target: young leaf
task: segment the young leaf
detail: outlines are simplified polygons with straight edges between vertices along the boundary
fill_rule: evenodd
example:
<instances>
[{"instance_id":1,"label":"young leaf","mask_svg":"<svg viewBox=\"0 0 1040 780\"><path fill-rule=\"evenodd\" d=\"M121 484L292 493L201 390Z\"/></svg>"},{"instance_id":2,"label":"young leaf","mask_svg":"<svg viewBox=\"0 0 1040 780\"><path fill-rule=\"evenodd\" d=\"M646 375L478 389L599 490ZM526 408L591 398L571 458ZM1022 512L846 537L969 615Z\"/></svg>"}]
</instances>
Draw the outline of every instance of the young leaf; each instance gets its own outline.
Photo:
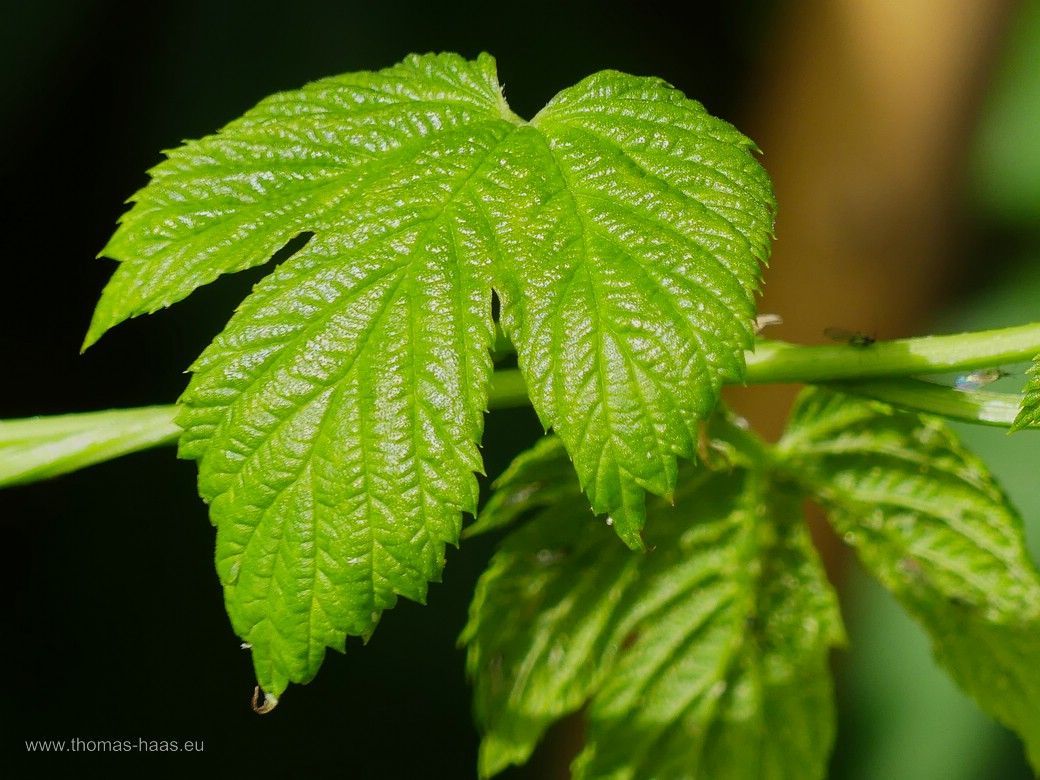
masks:
<instances>
[{"instance_id":1,"label":"young leaf","mask_svg":"<svg viewBox=\"0 0 1040 780\"><path fill-rule=\"evenodd\" d=\"M475 523L464 530L464 538L507 527L526 514L538 509L550 507L559 502L573 499L579 492L577 479L563 443L558 437L550 435L542 438L534 446L518 455L507 469L492 484L493 492L479 514Z\"/></svg>"},{"instance_id":2,"label":"young leaf","mask_svg":"<svg viewBox=\"0 0 1040 780\"><path fill-rule=\"evenodd\" d=\"M162 309L222 275L265 263L275 251L304 231L333 235L351 229L354 203L377 187L398 186L403 193L433 159L438 141L443 155L466 145L467 128L483 128L511 116L501 95L493 59L486 54L471 63L456 55L411 56L398 65L378 72L360 72L319 80L299 90L275 94L215 134L164 152L168 158L150 170L151 182L129 198L134 204L100 254L121 261L99 302L85 342L88 347L107 330L127 318ZM397 182L385 176L389 167L399 167L409 174ZM386 214L386 226L403 214Z\"/></svg>"},{"instance_id":3,"label":"young leaf","mask_svg":"<svg viewBox=\"0 0 1040 780\"><path fill-rule=\"evenodd\" d=\"M771 236L774 203L769 179L752 154L752 142L660 80L603 71L558 94L515 138L509 149L509 165L530 170L510 191L510 218L497 217L505 267L500 286L503 327L515 346L537 412L564 441L596 512L610 515L619 534L631 546L640 547L644 489L665 496L675 486L676 456L693 456L697 422L714 409L722 380L742 376L744 350L753 343L754 295Z\"/></svg>"},{"instance_id":4,"label":"young leaf","mask_svg":"<svg viewBox=\"0 0 1040 780\"><path fill-rule=\"evenodd\" d=\"M537 517L508 537L479 584L462 638L468 645L467 670L475 682L476 714L484 732L480 755L480 773L486 777L527 758L548 725L588 703L588 744L574 766L575 777L822 778L833 734L833 707L826 651L843 637L835 602L798 513L798 497L767 483L765 474L736 469L732 473L683 472L674 509L659 500L651 501L646 532L649 551L641 555L618 545L604 525L580 520L588 512L577 491L542 510Z\"/></svg>"},{"instance_id":5,"label":"young leaf","mask_svg":"<svg viewBox=\"0 0 1040 780\"><path fill-rule=\"evenodd\" d=\"M1040 355L1029 370L1029 379L1025 388L1025 396L1017 416L1011 428L1012 432L1029 427L1040 427Z\"/></svg>"},{"instance_id":6,"label":"young leaf","mask_svg":"<svg viewBox=\"0 0 1040 780\"><path fill-rule=\"evenodd\" d=\"M103 252L121 261L96 310L86 345L121 320L168 305L222 274L262 263L287 242L307 231L311 240L261 282L195 364L183 404L181 454L199 460L200 489L218 529L217 564L234 628L251 645L259 683L270 696L315 674L327 647L342 648L346 635L367 635L400 594L420 601L442 568L444 546L457 541L462 511L475 511L479 440L491 366L493 287L502 294L504 317L544 421L558 429L598 512L614 512L622 538L637 547L644 488L668 494L675 480L675 455L691 455L694 423L712 407L721 378L739 373L751 335L752 298L771 227L773 196L748 140L660 81L604 72L559 95L534 123L525 123L505 106L491 56L425 55L383 71L335 77L268 99L220 132L168 153Z\"/></svg>"},{"instance_id":7,"label":"young leaf","mask_svg":"<svg viewBox=\"0 0 1040 780\"><path fill-rule=\"evenodd\" d=\"M1040 580L1024 544L1021 520L979 459L965 450L942 421L824 390L807 390L800 398L778 452L814 491L840 534L856 548L866 567L889 589L929 632L937 659L982 708L1022 735L1034 767L1040 766Z\"/></svg>"},{"instance_id":8,"label":"young leaf","mask_svg":"<svg viewBox=\"0 0 1040 780\"><path fill-rule=\"evenodd\" d=\"M475 685L475 715L484 732L478 767L482 776L491 776L511 764L524 763L545 730L555 720L580 708L602 677L611 646L614 609L635 576L639 559L600 521L594 520L575 480L568 481L575 486L570 495L545 506L534 519L509 535L479 582L470 609L470 620L460 639L468 645L467 670Z\"/></svg>"},{"instance_id":9,"label":"young leaf","mask_svg":"<svg viewBox=\"0 0 1040 780\"><path fill-rule=\"evenodd\" d=\"M400 595L423 602L428 581L439 578L446 544L458 541L462 511L476 512L480 438L494 334L488 261L495 253L479 215L488 185L482 174L514 126L501 118L491 62L468 63L449 57L456 70L442 69L440 58L413 60L415 71L453 76L460 101L468 95L482 72L489 85L479 109L435 96L449 87L429 77L421 93L389 71L373 85L329 84L331 106L345 106L344 135L356 134L352 110L382 88L413 101L411 108L371 106L378 121L363 137L367 152L361 170L343 173L353 193L329 199L328 227L260 283L193 367L194 376L184 396L182 455L199 458L200 488L218 528L217 563L232 624L252 648L260 686L276 697L289 681L306 682L317 672L326 646L342 648L346 635L370 635L380 615Z\"/></svg>"}]
</instances>

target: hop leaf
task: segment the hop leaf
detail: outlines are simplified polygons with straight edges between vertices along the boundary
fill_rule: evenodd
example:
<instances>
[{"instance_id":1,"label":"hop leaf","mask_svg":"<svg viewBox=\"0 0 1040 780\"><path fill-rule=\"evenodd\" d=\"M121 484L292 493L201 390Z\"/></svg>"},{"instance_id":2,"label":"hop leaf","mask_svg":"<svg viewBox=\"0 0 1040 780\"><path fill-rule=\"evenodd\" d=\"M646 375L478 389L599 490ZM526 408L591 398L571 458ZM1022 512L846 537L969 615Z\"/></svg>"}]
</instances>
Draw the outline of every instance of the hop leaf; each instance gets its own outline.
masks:
<instances>
[{"instance_id":1,"label":"hop leaf","mask_svg":"<svg viewBox=\"0 0 1040 780\"><path fill-rule=\"evenodd\" d=\"M492 483L493 492L479 514L475 523L466 529L464 536L472 536L507 527L533 511L550 507L559 502L573 500L578 491L578 486L570 460L560 439L555 436L545 436L529 449L518 455L507 469Z\"/></svg>"},{"instance_id":2,"label":"hop leaf","mask_svg":"<svg viewBox=\"0 0 1040 780\"><path fill-rule=\"evenodd\" d=\"M152 182L132 196L133 208L121 218L119 228L100 254L120 261L97 306L84 346L89 346L111 327L127 318L160 310L220 276L267 262L273 253L304 230L331 237L368 228L392 228L400 213L356 215L355 206L391 186L404 196L410 182L421 178L437 153L450 160L454 148L465 148L474 128L489 130L509 115L500 92L493 59L485 54L472 63L454 55L411 57L386 71L353 73L314 82L299 90L273 95L217 133L166 152L167 159L149 171ZM435 190L450 185L439 178L410 204L417 213ZM395 169L408 174L397 181L386 175Z\"/></svg>"},{"instance_id":3,"label":"hop leaf","mask_svg":"<svg viewBox=\"0 0 1040 780\"><path fill-rule=\"evenodd\" d=\"M1025 547L1021 521L982 463L961 446L953 434L941 421L823 390L808 390L801 396L778 451L814 491L839 533L857 549L866 567L894 594L930 634L937 659L955 679L985 710L1022 735L1034 767L1040 767L1040 608L1040 576Z\"/></svg>"},{"instance_id":4,"label":"hop leaf","mask_svg":"<svg viewBox=\"0 0 1040 780\"><path fill-rule=\"evenodd\" d=\"M485 777L526 759L550 723L588 703L588 743L574 765L575 777L822 778L833 734L833 707L826 651L844 637L835 602L799 515L798 496L770 483L766 472L738 468L727 474L691 470L680 479L674 510L660 500L650 503L647 529L648 553L634 553L616 544L605 525L592 521L575 486L566 498L558 494L574 482L562 479L548 488L559 497L506 539L478 586L462 640L468 644L467 668L476 686L476 714L484 732L479 767ZM526 488L505 486L515 500Z\"/></svg>"},{"instance_id":5,"label":"hop leaf","mask_svg":"<svg viewBox=\"0 0 1040 780\"><path fill-rule=\"evenodd\" d=\"M596 513L609 513L620 536L632 547L640 547L644 490L667 496L676 481L676 456L692 457L697 439L696 423L714 410L722 381L742 376L744 350L753 344L754 297L761 263L767 257L773 218L773 199L767 175L751 154L752 142L662 81L603 71L556 96L518 136L509 165L530 169L510 193L516 219L499 218L507 272L501 282L503 328L515 344L536 411L564 442Z\"/></svg>"},{"instance_id":6,"label":"hop leaf","mask_svg":"<svg viewBox=\"0 0 1040 780\"><path fill-rule=\"evenodd\" d=\"M167 306L220 275L260 264L302 232L314 235L258 285L195 364L183 404L181 454L199 460L199 485L217 529L217 564L232 624L251 646L260 685L271 695L315 675L327 647L342 648L347 635L368 636L399 595L421 601L443 567L444 547L458 540L462 512L474 512L493 338L492 290L502 297L504 323L543 421L557 430L597 511L611 513L625 542L639 546L644 489L667 495L675 485L676 457L692 455L696 421L713 407L722 379L739 375L751 334L754 290L767 249L773 205L769 184L746 138L661 81L603 72L560 94L530 124L511 113L502 96L491 56L425 55L379 72L334 77L268 99L219 132L174 150L155 169L103 253L121 261L97 307L85 345L122 320Z\"/></svg>"}]
</instances>

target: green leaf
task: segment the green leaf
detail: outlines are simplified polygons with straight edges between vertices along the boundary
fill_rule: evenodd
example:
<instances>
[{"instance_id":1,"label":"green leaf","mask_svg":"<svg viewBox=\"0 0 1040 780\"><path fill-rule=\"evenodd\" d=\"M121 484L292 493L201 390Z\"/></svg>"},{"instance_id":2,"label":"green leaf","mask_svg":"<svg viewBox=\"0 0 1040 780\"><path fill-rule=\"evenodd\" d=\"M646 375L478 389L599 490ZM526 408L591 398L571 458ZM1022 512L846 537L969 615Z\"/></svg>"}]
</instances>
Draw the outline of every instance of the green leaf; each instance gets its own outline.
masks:
<instances>
[{"instance_id":1,"label":"green leaf","mask_svg":"<svg viewBox=\"0 0 1040 780\"><path fill-rule=\"evenodd\" d=\"M685 471L677 489L675 509L656 499L648 505L647 553L631 552L617 543L604 524L592 522L577 490L541 510L535 519L509 536L480 581L462 638L468 645L467 669L475 683L476 715L484 733L479 769L485 777L527 759L548 725L588 703L588 743L574 766L575 777L822 778L833 734L833 708L827 653L843 636L836 603L799 515L798 496L768 482L764 473L736 469L729 472Z\"/></svg>"},{"instance_id":2,"label":"green leaf","mask_svg":"<svg viewBox=\"0 0 1040 780\"><path fill-rule=\"evenodd\" d=\"M722 377L738 375L751 334L753 295L771 227L773 196L748 140L660 81L603 72L560 94L531 124L514 115L504 102L491 56L424 55L382 71L336 77L271 97L219 132L168 153L102 253L121 261L96 310L87 346L118 321L173 303L219 275L265 262L277 249L306 232L310 240L260 282L194 365L181 416L181 455L199 460L199 485L217 529L217 564L232 625L251 647L259 683L272 696L315 675L327 647L342 649L346 635L368 636L399 595L421 601L443 566L445 544L458 542L462 512L475 512L480 438L491 366L493 289L502 296L504 321L544 422L557 429L598 512L612 512L623 539L638 547L644 488L667 495L675 481L676 455L691 455L696 421L713 407Z\"/></svg>"},{"instance_id":3,"label":"green leaf","mask_svg":"<svg viewBox=\"0 0 1040 780\"><path fill-rule=\"evenodd\" d=\"M1020 408L1011 429L1012 432L1033 427L1040 427L1040 355L1028 372L1028 381L1025 388L1025 395Z\"/></svg>"},{"instance_id":4,"label":"green leaf","mask_svg":"<svg viewBox=\"0 0 1040 780\"><path fill-rule=\"evenodd\" d=\"M810 485L840 534L856 548L866 567L890 590L930 634L936 658L981 707L1022 736L1034 767L1040 766L1040 577L1025 548L1021 520L982 463L962 446L942 421L824 390L808 390L800 397L778 451L789 467Z\"/></svg>"},{"instance_id":5,"label":"green leaf","mask_svg":"<svg viewBox=\"0 0 1040 780\"><path fill-rule=\"evenodd\" d=\"M489 350L494 340L488 260L495 254L479 213L489 185L483 175L515 126L499 117L498 88L489 86L480 109L436 96L452 86L428 76L422 93L390 71L371 84L354 77L328 83L320 92L333 107L364 107L369 95L389 91L413 101L411 108L392 106L389 117L381 100L369 108L379 121L359 136L370 149L360 170L328 203L327 227L318 224L312 241L263 280L193 367L194 376L184 396L182 455L199 459L200 488L218 528L217 563L232 624L252 649L260 686L276 697L290 681L306 682L318 671L326 646L342 649L346 635L370 636L381 614L401 596L424 602L428 581L439 579L446 544L458 540L462 511L475 512L478 490L473 472L482 469L478 448L492 367ZM456 58L412 59L415 73L452 73L460 102L482 73L494 84L489 60L468 64ZM358 133L349 110L335 135Z\"/></svg>"},{"instance_id":6,"label":"green leaf","mask_svg":"<svg viewBox=\"0 0 1040 780\"><path fill-rule=\"evenodd\" d=\"M495 214L506 270L500 281L503 327L517 350L534 405L544 423L562 437L596 513L611 514L617 531L630 546L640 547L644 489L666 496L676 484L676 456L693 456L698 422L715 407L721 382L742 376L744 350L753 343L754 296L771 237L774 201L767 175L753 157L751 141L660 80L603 71L558 94L513 140L508 165L528 172L511 187L508 213Z\"/></svg>"},{"instance_id":7,"label":"green leaf","mask_svg":"<svg viewBox=\"0 0 1040 780\"><path fill-rule=\"evenodd\" d=\"M479 514L475 523L466 529L463 536L468 537L507 527L534 510L550 507L559 502L574 498L579 491L573 467L562 442L557 436L542 437L534 446L518 455L511 464L492 484L493 492Z\"/></svg>"},{"instance_id":8,"label":"green leaf","mask_svg":"<svg viewBox=\"0 0 1040 780\"><path fill-rule=\"evenodd\" d=\"M464 146L470 128L496 124L509 114L498 86L494 60L486 54L471 63L456 55L412 56L398 65L378 72L359 72L316 81L299 90L275 94L215 134L165 152L167 159L150 170L151 182L130 198L134 205L100 254L120 262L98 305L84 345L89 346L108 329L130 317L159 310L224 274L265 263L274 252L304 231L334 235L357 228L352 208L376 188L394 184L404 192L439 148L442 153ZM410 174L399 182L386 178L387 169L396 165ZM386 214L386 227L402 214Z\"/></svg>"}]
</instances>

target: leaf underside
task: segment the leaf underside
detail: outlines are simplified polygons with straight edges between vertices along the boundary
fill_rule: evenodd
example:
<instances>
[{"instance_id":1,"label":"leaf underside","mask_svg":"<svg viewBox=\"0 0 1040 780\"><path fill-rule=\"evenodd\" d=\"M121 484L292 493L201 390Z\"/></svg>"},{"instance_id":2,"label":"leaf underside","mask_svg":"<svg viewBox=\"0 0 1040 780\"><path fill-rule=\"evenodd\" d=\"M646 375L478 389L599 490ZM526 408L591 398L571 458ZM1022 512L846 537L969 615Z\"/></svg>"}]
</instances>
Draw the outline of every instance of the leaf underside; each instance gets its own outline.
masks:
<instances>
[{"instance_id":1,"label":"leaf underside","mask_svg":"<svg viewBox=\"0 0 1040 780\"><path fill-rule=\"evenodd\" d=\"M1021 520L981 461L965 450L944 422L824 390L808 390L800 398L779 449L791 469L809 484L839 533L856 548L866 568L901 602L930 635L936 658L960 686L986 711L1022 736L1032 764L1040 772L1040 577L1025 545Z\"/></svg>"},{"instance_id":2,"label":"leaf underside","mask_svg":"<svg viewBox=\"0 0 1040 780\"><path fill-rule=\"evenodd\" d=\"M587 744L573 766L576 777L823 777L833 728L826 650L843 639L834 601L798 515L803 495L822 505L839 534L930 635L937 660L980 706L1021 736L1034 769L1040 764L1040 576L1026 549L1020 518L986 469L940 420L826 390L810 388L799 398L782 441L773 449L717 414L707 428L714 469L683 467L674 509L655 499L648 504L647 553L638 556L610 545L607 528L590 519L561 444L550 439L521 455L499 480L475 527L502 528L528 515L534 518L508 536L478 586L462 639L468 644L467 669L475 684L476 712L482 731L480 770L486 776L527 759L549 724L584 707L588 723Z\"/></svg>"},{"instance_id":3,"label":"leaf underside","mask_svg":"<svg viewBox=\"0 0 1040 780\"><path fill-rule=\"evenodd\" d=\"M737 468L727 473L686 470L680 480L674 509L657 499L648 505L647 553L635 553L617 546L606 526L589 518L584 499L565 474L551 488L558 499L506 539L478 586L462 641L468 644L467 669L475 685L476 713L483 732L479 769L485 777L526 759L551 722L587 705L587 743L573 766L574 777L822 778L833 735L833 703L827 657L829 647L844 639L835 601L800 516L798 496L768 483L765 473ZM571 484L567 498L558 495Z\"/></svg>"},{"instance_id":4,"label":"leaf underside","mask_svg":"<svg viewBox=\"0 0 1040 780\"><path fill-rule=\"evenodd\" d=\"M195 364L183 404L181 455L199 460L199 485L217 529L217 566L234 629L251 646L259 683L272 696L315 675L327 647L342 649L346 635L368 636L399 595L421 601L443 566L445 545L458 542L462 512L475 512L480 441L494 335L492 290L502 298L502 318L541 420L558 432L595 511L610 514L623 540L640 547L644 489L664 496L674 489L678 458L693 455L697 422L714 406L721 381L739 376L752 338L753 298L768 247L774 209L770 185L747 139L660 80L603 71L562 92L530 123L507 109L491 56L424 55L382 71L348 74L270 97L216 134L169 151L101 254L121 261L98 304L85 347L122 320L168 306L221 275L261 264L302 232L314 235L258 285Z\"/></svg>"}]
</instances>

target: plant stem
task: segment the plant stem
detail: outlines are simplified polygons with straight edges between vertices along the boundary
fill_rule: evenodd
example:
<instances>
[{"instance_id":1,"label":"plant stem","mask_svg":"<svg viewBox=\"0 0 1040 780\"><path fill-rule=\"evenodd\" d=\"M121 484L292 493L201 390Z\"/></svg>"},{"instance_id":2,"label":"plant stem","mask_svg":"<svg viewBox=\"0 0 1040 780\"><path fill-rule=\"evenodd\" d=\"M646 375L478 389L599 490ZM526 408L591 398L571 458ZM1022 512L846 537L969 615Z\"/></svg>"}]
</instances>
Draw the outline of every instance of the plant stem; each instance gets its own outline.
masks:
<instances>
[{"instance_id":1,"label":"plant stem","mask_svg":"<svg viewBox=\"0 0 1040 780\"><path fill-rule=\"evenodd\" d=\"M993 367L1029 361L1040 355L1040 322L1025 325L966 333L876 342L867 346L843 344L823 345L799 345L781 341L761 340L745 354L746 365L745 384L806 383L867 378L911 376ZM500 356L514 351L507 337L497 328L494 352Z\"/></svg>"},{"instance_id":2,"label":"plant stem","mask_svg":"<svg viewBox=\"0 0 1040 780\"><path fill-rule=\"evenodd\" d=\"M802 346L776 341L761 341L747 355L746 384L790 382L831 384L835 388L909 408L979 424L1009 426L1020 408L1022 396L983 392L965 392L905 377L991 367L1027 361L1040 354L1040 323L955 335L878 342L867 346L840 345ZM143 449L174 443L181 431L175 422L176 405L0 421L0 487L47 478ZM494 373L487 400L490 409L529 405L525 382L518 369L500 369ZM495 350L501 353L510 349L507 339L499 335Z\"/></svg>"},{"instance_id":3,"label":"plant stem","mask_svg":"<svg viewBox=\"0 0 1040 780\"><path fill-rule=\"evenodd\" d=\"M75 470L133 452L175 442L181 430L173 421L177 408L171 405L0 421L0 487L44 479Z\"/></svg>"},{"instance_id":4,"label":"plant stem","mask_svg":"<svg viewBox=\"0 0 1040 780\"><path fill-rule=\"evenodd\" d=\"M489 409L499 409L526 406L530 404L526 384L521 373L518 369L501 369L494 372L489 390L488 399Z\"/></svg>"},{"instance_id":5,"label":"plant stem","mask_svg":"<svg viewBox=\"0 0 1040 780\"><path fill-rule=\"evenodd\" d=\"M1022 395L979 391L963 391L931 382L904 378L858 382L840 382L824 383L829 387L840 391L881 401L904 408L977 424L1009 428L1015 420L1023 400Z\"/></svg>"},{"instance_id":6,"label":"plant stem","mask_svg":"<svg viewBox=\"0 0 1040 780\"><path fill-rule=\"evenodd\" d=\"M174 422L178 407L174 405L159 406L0 421L0 488L49 478L145 449L176 443L182 429ZM529 405L525 382L517 369L495 372L489 392L489 407L497 409Z\"/></svg>"},{"instance_id":7,"label":"plant stem","mask_svg":"<svg viewBox=\"0 0 1040 780\"><path fill-rule=\"evenodd\" d=\"M746 384L787 382L810 383L835 380L921 375L991 367L1033 360L1040 352L1040 322L1027 325L977 332L877 342L867 346L838 345L804 346L776 341L759 341L752 352L747 353Z\"/></svg>"}]
</instances>

